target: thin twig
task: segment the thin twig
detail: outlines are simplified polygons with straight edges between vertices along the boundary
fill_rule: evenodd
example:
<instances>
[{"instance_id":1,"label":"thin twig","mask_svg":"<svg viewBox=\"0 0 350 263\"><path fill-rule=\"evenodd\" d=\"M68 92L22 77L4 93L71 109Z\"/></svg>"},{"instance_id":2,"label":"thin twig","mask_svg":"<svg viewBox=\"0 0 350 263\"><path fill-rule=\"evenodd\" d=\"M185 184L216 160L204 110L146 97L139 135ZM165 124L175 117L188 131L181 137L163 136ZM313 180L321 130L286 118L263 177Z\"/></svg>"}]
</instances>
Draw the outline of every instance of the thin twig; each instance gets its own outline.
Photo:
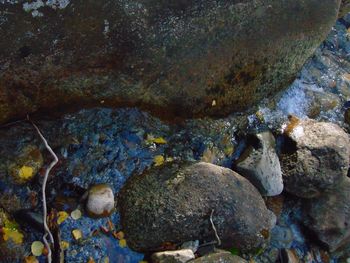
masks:
<instances>
[{"instance_id":1,"label":"thin twig","mask_svg":"<svg viewBox=\"0 0 350 263\"><path fill-rule=\"evenodd\" d=\"M43 211L43 217L45 233L43 237L43 240L48 250L48 263L52 263L52 253L49 242L47 240L47 235L49 236L50 240L53 246L54 244L54 239L52 234L48 226L47 221L47 212L46 191L46 187L49 174L51 170L58 162L58 158L50 146L38 127L29 119L29 116L27 116L28 121L30 121L33 126L36 130L38 134L43 142L46 148L50 153L53 157L54 159L50 164L47 169L46 169L42 186Z\"/></svg>"},{"instance_id":2,"label":"thin twig","mask_svg":"<svg viewBox=\"0 0 350 263\"><path fill-rule=\"evenodd\" d=\"M220 237L219 237L215 226L213 220L213 216L214 210L211 211L210 220L214 233L215 233L215 236L218 242L218 246L222 245L221 244L221 240Z\"/></svg>"}]
</instances>

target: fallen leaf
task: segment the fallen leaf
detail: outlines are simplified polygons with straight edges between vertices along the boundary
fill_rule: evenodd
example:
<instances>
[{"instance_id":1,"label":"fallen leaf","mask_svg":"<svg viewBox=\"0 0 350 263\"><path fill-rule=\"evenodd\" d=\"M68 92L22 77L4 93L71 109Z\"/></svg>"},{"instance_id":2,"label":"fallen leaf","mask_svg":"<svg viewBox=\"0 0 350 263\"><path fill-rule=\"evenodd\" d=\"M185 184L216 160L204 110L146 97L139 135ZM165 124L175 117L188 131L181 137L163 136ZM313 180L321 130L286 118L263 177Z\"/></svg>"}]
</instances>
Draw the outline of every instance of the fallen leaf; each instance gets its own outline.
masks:
<instances>
[{"instance_id":1,"label":"fallen leaf","mask_svg":"<svg viewBox=\"0 0 350 263\"><path fill-rule=\"evenodd\" d=\"M40 241L34 241L31 245L31 253L35 256L41 256L43 252L44 246L44 244Z\"/></svg>"},{"instance_id":2,"label":"fallen leaf","mask_svg":"<svg viewBox=\"0 0 350 263\"><path fill-rule=\"evenodd\" d=\"M34 256L28 256L24 257L24 263L39 263L38 259Z\"/></svg>"},{"instance_id":3,"label":"fallen leaf","mask_svg":"<svg viewBox=\"0 0 350 263\"><path fill-rule=\"evenodd\" d=\"M120 241L119 239L119 245L121 248L125 248L127 245L127 243L125 239L121 239Z\"/></svg>"},{"instance_id":4,"label":"fallen leaf","mask_svg":"<svg viewBox=\"0 0 350 263\"><path fill-rule=\"evenodd\" d=\"M59 211L57 215L58 215L57 221L57 225L58 223L59 225L65 221L69 216L67 212L63 211Z\"/></svg>"},{"instance_id":5,"label":"fallen leaf","mask_svg":"<svg viewBox=\"0 0 350 263\"><path fill-rule=\"evenodd\" d=\"M82 231L79 229L74 229L72 232L73 238L76 240L78 240L82 238L83 236Z\"/></svg>"},{"instance_id":6,"label":"fallen leaf","mask_svg":"<svg viewBox=\"0 0 350 263\"><path fill-rule=\"evenodd\" d=\"M32 167L24 165L24 166L21 167L19 171L19 177L24 180L27 180L32 178L34 174L34 169Z\"/></svg>"},{"instance_id":7,"label":"fallen leaf","mask_svg":"<svg viewBox=\"0 0 350 263\"><path fill-rule=\"evenodd\" d=\"M75 209L75 210L71 212L71 216L74 220L78 220L79 219L82 217L82 214L80 210L79 209Z\"/></svg>"},{"instance_id":8,"label":"fallen leaf","mask_svg":"<svg viewBox=\"0 0 350 263\"><path fill-rule=\"evenodd\" d=\"M154 161L154 166L161 166L164 162L165 160L163 156L161 155L156 155L154 158L153 163Z\"/></svg>"},{"instance_id":9,"label":"fallen leaf","mask_svg":"<svg viewBox=\"0 0 350 263\"><path fill-rule=\"evenodd\" d=\"M69 247L69 242L65 241L61 241L60 244L60 248L63 250L67 250Z\"/></svg>"}]
</instances>

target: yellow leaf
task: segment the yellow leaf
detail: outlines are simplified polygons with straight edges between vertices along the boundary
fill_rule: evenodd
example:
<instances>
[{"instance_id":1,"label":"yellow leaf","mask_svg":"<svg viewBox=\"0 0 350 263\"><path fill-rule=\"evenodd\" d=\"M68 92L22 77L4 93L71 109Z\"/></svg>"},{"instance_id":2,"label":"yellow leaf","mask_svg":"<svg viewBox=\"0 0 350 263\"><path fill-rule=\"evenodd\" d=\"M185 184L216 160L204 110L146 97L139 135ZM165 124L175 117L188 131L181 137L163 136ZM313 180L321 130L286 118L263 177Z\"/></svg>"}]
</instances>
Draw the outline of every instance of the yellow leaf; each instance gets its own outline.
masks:
<instances>
[{"instance_id":1,"label":"yellow leaf","mask_svg":"<svg viewBox=\"0 0 350 263\"><path fill-rule=\"evenodd\" d=\"M81 239L83 235L81 230L77 229L74 229L72 232L72 234L75 240L77 240Z\"/></svg>"},{"instance_id":2,"label":"yellow leaf","mask_svg":"<svg viewBox=\"0 0 350 263\"><path fill-rule=\"evenodd\" d=\"M59 224L59 225L65 221L69 216L67 212L63 211L59 211L58 213L57 224Z\"/></svg>"},{"instance_id":3,"label":"yellow leaf","mask_svg":"<svg viewBox=\"0 0 350 263\"><path fill-rule=\"evenodd\" d=\"M161 155L157 155L156 157L155 155L153 162L154 162L154 166L161 166L163 164L165 160L163 156Z\"/></svg>"},{"instance_id":4,"label":"yellow leaf","mask_svg":"<svg viewBox=\"0 0 350 263\"><path fill-rule=\"evenodd\" d=\"M153 141L154 143L159 144L165 144L168 142L162 137L157 137L159 138L155 138Z\"/></svg>"},{"instance_id":5,"label":"yellow leaf","mask_svg":"<svg viewBox=\"0 0 350 263\"><path fill-rule=\"evenodd\" d=\"M38 259L34 256L26 256L24 259L24 263L39 263Z\"/></svg>"},{"instance_id":6,"label":"yellow leaf","mask_svg":"<svg viewBox=\"0 0 350 263\"><path fill-rule=\"evenodd\" d=\"M149 263L147 261L141 260L143 261L139 261L138 263Z\"/></svg>"},{"instance_id":7,"label":"yellow leaf","mask_svg":"<svg viewBox=\"0 0 350 263\"><path fill-rule=\"evenodd\" d=\"M91 257L89 257L89 259L87 263L95 263L95 260Z\"/></svg>"},{"instance_id":8,"label":"yellow leaf","mask_svg":"<svg viewBox=\"0 0 350 263\"><path fill-rule=\"evenodd\" d=\"M157 137L155 138L152 134L148 134L146 140L147 143L165 144L168 142L162 137Z\"/></svg>"},{"instance_id":9,"label":"yellow leaf","mask_svg":"<svg viewBox=\"0 0 350 263\"><path fill-rule=\"evenodd\" d=\"M69 242L65 241L61 241L60 244L60 248L63 250L67 250L69 247Z\"/></svg>"},{"instance_id":10,"label":"yellow leaf","mask_svg":"<svg viewBox=\"0 0 350 263\"><path fill-rule=\"evenodd\" d=\"M23 243L23 239L24 237L22 233L21 233L16 229L11 228L3 227L3 238L6 242L7 241L11 239L14 243L18 244L22 244Z\"/></svg>"},{"instance_id":11,"label":"yellow leaf","mask_svg":"<svg viewBox=\"0 0 350 263\"><path fill-rule=\"evenodd\" d=\"M43 252L44 246L44 244L40 241L34 241L31 246L31 251L34 256L41 256Z\"/></svg>"},{"instance_id":12,"label":"yellow leaf","mask_svg":"<svg viewBox=\"0 0 350 263\"><path fill-rule=\"evenodd\" d=\"M21 167L19 171L19 177L24 180L27 180L32 178L34 174L34 171L32 167L24 165L24 166Z\"/></svg>"},{"instance_id":13,"label":"yellow leaf","mask_svg":"<svg viewBox=\"0 0 350 263\"><path fill-rule=\"evenodd\" d=\"M127 243L125 239L121 239L120 241L119 239L119 245L121 248L125 248L127 245Z\"/></svg>"}]
</instances>

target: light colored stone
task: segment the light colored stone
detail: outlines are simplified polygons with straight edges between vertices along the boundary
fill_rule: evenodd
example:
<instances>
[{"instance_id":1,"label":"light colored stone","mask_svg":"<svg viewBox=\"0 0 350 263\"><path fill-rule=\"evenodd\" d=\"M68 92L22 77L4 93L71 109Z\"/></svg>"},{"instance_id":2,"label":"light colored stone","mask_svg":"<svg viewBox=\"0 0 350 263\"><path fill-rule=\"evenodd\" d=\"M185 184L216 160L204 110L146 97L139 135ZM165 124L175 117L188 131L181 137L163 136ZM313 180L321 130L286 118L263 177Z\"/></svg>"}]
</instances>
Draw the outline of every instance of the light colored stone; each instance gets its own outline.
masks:
<instances>
[{"instance_id":1,"label":"light colored stone","mask_svg":"<svg viewBox=\"0 0 350 263\"><path fill-rule=\"evenodd\" d=\"M247 263L247 261L240 257L235 255L232 255L230 252L222 250L218 250L213 253L211 253L202 257L200 257L196 259L189 261L192 263Z\"/></svg>"},{"instance_id":2,"label":"light colored stone","mask_svg":"<svg viewBox=\"0 0 350 263\"><path fill-rule=\"evenodd\" d=\"M184 263L189 261L190 260L195 258L195 256L192 250L190 249L180 249L182 250L170 251L166 251L154 253L152 256L152 263Z\"/></svg>"},{"instance_id":3,"label":"light colored stone","mask_svg":"<svg viewBox=\"0 0 350 263\"><path fill-rule=\"evenodd\" d=\"M189 241L185 242L181 245L181 249L191 249L193 252L194 253L198 250L199 244L199 240L194 240L196 241Z\"/></svg>"},{"instance_id":4,"label":"light colored stone","mask_svg":"<svg viewBox=\"0 0 350 263\"><path fill-rule=\"evenodd\" d=\"M268 131L256 134L250 136L251 140L248 139L248 146L236 164L236 168L239 173L245 177L259 190L262 195L271 196L279 195L283 190L283 184L281 168L279 160L275 150L276 145L275 143L275 139L271 132Z\"/></svg>"},{"instance_id":5,"label":"light colored stone","mask_svg":"<svg viewBox=\"0 0 350 263\"><path fill-rule=\"evenodd\" d=\"M285 189L289 192L300 197L307 198L311 198L319 196L323 191L336 188L338 183L344 179L347 175L349 166L350 146L349 135L337 125L332 123L320 122L311 119L299 120L296 118L292 118L284 132L286 136L285 145L281 155L281 160Z\"/></svg>"},{"instance_id":6,"label":"light colored stone","mask_svg":"<svg viewBox=\"0 0 350 263\"><path fill-rule=\"evenodd\" d=\"M104 217L110 215L114 208L115 203L113 191L108 185L104 184L93 185L89 190L86 205L86 209L89 215L95 217Z\"/></svg>"}]
</instances>

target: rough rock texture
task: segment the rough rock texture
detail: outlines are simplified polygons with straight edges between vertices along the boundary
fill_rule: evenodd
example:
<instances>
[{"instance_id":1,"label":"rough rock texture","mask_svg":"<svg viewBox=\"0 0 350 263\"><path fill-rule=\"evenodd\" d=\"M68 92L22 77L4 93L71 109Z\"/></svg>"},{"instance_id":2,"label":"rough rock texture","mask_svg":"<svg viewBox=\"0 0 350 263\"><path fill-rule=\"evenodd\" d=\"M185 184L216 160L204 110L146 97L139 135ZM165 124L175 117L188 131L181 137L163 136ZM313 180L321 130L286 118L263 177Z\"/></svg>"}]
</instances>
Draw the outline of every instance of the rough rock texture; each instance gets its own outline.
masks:
<instances>
[{"instance_id":1,"label":"rough rock texture","mask_svg":"<svg viewBox=\"0 0 350 263\"><path fill-rule=\"evenodd\" d=\"M343 17L345 15L350 12L350 0L342 0L341 3L341 5L339 13L339 17Z\"/></svg>"},{"instance_id":2,"label":"rough rock texture","mask_svg":"<svg viewBox=\"0 0 350 263\"><path fill-rule=\"evenodd\" d=\"M271 95L291 82L307 58L311 56L333 25L338 14L340 0L285 0L206 1L202 0L184 0L172 2L162 0L142 1L131 0L113 1L108 0L96 1L69 0L24 2L20 1L0 1L0 123L23 116L27 113L38 111L46 113L49 108L59 111L102 104L112 106L135 105L165 116L175 115L187 117L209 115L221 115L245 109L264 97Z\"/></svg>"},{"instance_id":3,"label":"rough rock texture","mask_svg":"<svg viewBox=\"0 0 350 263\"><path fill-rule=\"evenodd\" d=\"M253 185L246 179L229 169L207 163L200 162L195 164L185 163L171 163L159 168L153 168L141 176L132 177L122 190L118 203L120 207L121 223L130 247L137 251L148 251L159 250L165 242L177 244L196 239L202 241L216 241L215 234L210 222L210 217L213 210L213 221L222 242L222 247L234 247L245 250L261 246L268 237L270 229L274 226L272 213L266 207L259 193Z\"/></svg>"},{"instance_id":4,"label":"rough rock texture","mask_svg":"<svg viewBox=\"0 0 350 263\"><path fill-rule=\"evenodd\" d=\"M247 261L240 257L235 255L233 255L229 252L227 251L219 250L218 252L212 253L209 254L190 261L192 263L219 263L217 262L224 263L247 263Z\"/></svg>"},{"instance_id":5,"label":"rough rock texture","mask_svg":"<svg viewBox=\"0 0 350 263\"><path fill-rule=\"evenodd\" d=\"M166 251L154 253L152 256L152 263L185 263L189 261L190 260L195 258L195 256L192 250L190 249L181 249L183 250L170 251Z\"/></svg>"},{"instance_id":6,"label":"rough rock texture","mask_svg":"<svg viewBox=\"0 0 350 263\"><path fill-rule=\"evenodd\" d=\"M338 184L336 191L328 191L318 198L308 200L304 210L307 217L306 223L307 227L314 231L319 240L323 243L327 245L330 251L334 251L338 249L341 249L350 244L350 178L344 178L342 182Z\"/></svg>"},{"instance_id":7,"label":"rough rock texture","mask_svg":"<svg viewBox=\"0 0 350 263\"><path fill-rule=\"evenodd\" d=\"M349 135L342 130L339 126L335 124L315 121L310 119L301 121L297 119L291 119L291 121L285 130L286 138L285 152L281 156L281 162L285 189L289 192L300 197L311 198L318 196L326 189L335 189L337 185L347 174L349 166L350 146Z\"/></svg>"},{"instance_id":8,"label":"rough rock texture","mask_svg":"<svg viewBox=\"0 0 350 263\"><path fill-rule=\"evenodd\" d=\"M245 177L259 190L262 195L271 196L279 195L283 190L282 172L279 160L275 148L276 146L275 139L271 132L264 132L253 135L252 134L248 140L248 146L236 163L236 168L239 173Z\"/></svg>"}]
</instances>

